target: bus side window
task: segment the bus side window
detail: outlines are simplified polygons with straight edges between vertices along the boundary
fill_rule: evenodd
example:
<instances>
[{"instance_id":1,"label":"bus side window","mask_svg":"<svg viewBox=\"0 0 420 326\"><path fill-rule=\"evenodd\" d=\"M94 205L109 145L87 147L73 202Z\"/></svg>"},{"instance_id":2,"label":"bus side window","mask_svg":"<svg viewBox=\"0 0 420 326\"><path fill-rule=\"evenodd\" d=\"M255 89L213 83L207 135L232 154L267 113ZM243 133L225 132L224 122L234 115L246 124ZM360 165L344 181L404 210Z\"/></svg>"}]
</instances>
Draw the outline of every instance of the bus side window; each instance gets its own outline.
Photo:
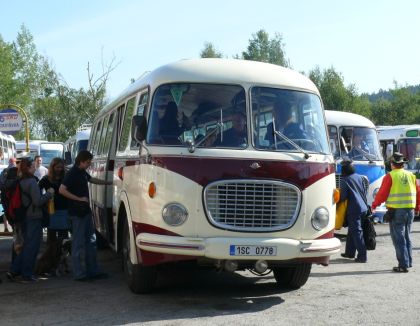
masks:
<instances>
[{"instance_id":1,"label":"bus side window","mask_svg":"<svg viewBox=\"0 0 420 326\"><path fill-rule=\"evenodd\" d=\"M95 129L94 140L92 147L92 154L94 155L98 154L98 150L99 144L100 136L102 129L102 120L99 120L97 124Z\"/></svg>"},{"instance_id":2,"label":"bus side window","mask_svg":"<svg viewBox=\"0 0 420 326\"><path fill-rule=\"evenodd\" d=\"M105 137L106 133L109 123L109 115L105 117L104 120L102 128L98 150L98 155L103 155L104 153L103 148L104 150Z\"/></svg>"},{"instance_id":3,"label":"bus side window","mask_svg":"<svg viewBox=\"0 0 420 326\"><path fill-rule=\"evenodd\" d=\"M136 97L132 97L132 98L128 100L126 107L124 116L123 120L122 129L120 140L118 147L118 152L123 152L126 150L128 143L130 133L131 121L134 111L135 105L135 101Z\"/></svg>"},{"instance_id":4,"label":"bus side window","mask_svg":"<svg viewBox=\"0 0 420 326\"><path fill-rule=\"evenodd\" d=\"M146 113L149 94L147 91L146 93L142 94L141 95L138 103L136 115L141 116L143 116L148 113ZM131 149L137 149L140 147L140 143L138 143L135 139L131 139L130 148Z\"/></svg>"},{"instance_id":5,"label":"bus side window","mask_svg":"<svg viewBox=\"0 0 420 326\"><path fill-rule=\"evenodd\" d=\"M109 153L111 146L111 142L114 126L114 120L115 112L114 112L109 116L108 126L104 135L105 135L105 137L104 144L102 149L102 153L106 155Z\"/></svg>"}]
</instances>

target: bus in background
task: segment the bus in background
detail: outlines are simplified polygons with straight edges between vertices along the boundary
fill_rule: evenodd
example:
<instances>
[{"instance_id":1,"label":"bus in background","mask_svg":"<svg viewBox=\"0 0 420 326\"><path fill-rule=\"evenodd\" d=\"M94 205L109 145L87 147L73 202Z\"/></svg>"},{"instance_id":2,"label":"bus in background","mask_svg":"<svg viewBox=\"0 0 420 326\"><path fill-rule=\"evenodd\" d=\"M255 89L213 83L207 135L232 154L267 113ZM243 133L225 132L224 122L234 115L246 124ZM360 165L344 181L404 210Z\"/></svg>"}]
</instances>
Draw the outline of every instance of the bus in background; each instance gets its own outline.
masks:
<instances>
[{"instance_id":1,"label":"bus in background","mask_svg":"<svg viewBox=\"0 0 420 326\"><path fill-rule=\"evenodd\" d=\"M390 159L394 152L401 152L408 161L405 168L415 174L416 174L417 179L420 179L420 125L400 125L396 126L377 126L378 135L384 157L387 162Z\"/></svg>"},{"instance_id":2,"label":"bus in background","mask_svg":"<svg viewBox=\"0 0 420 326\"><path fill-rule=\"evenodd\" d=\"M272 270L278 285L296 289L306 283L313 263L328 265L330 256L340 251L340 241L334 237L335 203L338 198L335 186L335 164L329 148L321 99L316 87L306 76L276 65L251 61L220 59L181 60L161 67L139 79L102 110L94 120L88 148L94 156L90 170L92 177L114 182L112 186L90 185L90 197L96 229L114 249L122 254L124 270L129 287L134 293L146 293L153 289L159 268L163 264L185 261L229 271L249 269L261 276ZM286 111L288 117L280 117Z\"/></svg>"},{"instance_id":3,"label":"bus in background","mask_svg":"<svg viewBox=\"0 0 420 326\"><path fill-rule=\"evenodd\" d=\"M368 204L371 205L376 194L381 186L382 180L385 174L385 168L383 159L378 140L378 136L373 122L363 116L352 113L339 111L325 110L326 119L330 141L330 147L337 165L336 176L336 185L339 189L341 174L341 167L340 163L343 158L349 158L353 160L357 173L367 177L369 184L367 196ZM375 214L378 220L382 222L382 217L386 211L386 207L383 205L377 208Z\"/></svg>"},{"instance_id":4,"label":"bus in background","mask_svg":"<svg viewBox=\"0 0 420 326\"><path fill-rule=\"evenodd\" d=\"M16 141L16 150L17 154L21 156L23 155L27 155L33 158L38 155L42 157L42 165L48 168L51 160L56 157L64 158L64 144L60 142L50 142L43 140L33 140L29 142L29 152L26 151L26 141Z\"/></svg>"},{"instance_id":5,"label":"bus in background","mask_svg":"<svg viewBox=\"0 0 420 326\"><path fill-rule=\"evenodd\" d=\"M84 124L77 129L76 134L69 138L65 143L66 153L65 151L66 165L73 165L76 157L78 153L82 150L87 150L92 124Z\"/></svg>"},{"instance_id":6,"label":"bus in background","mask_svg":"<svg viewBox=\"0 0 420 326\"><path fill-rule=\"evenodd\" d=\"M3 157L0 161L0 174L3 169L7 167L9 163L9 159L13 157L16 157L16 142L13 136L0 132L0 147L2 151L3 155Z\"/></svg>"}]
</instances>

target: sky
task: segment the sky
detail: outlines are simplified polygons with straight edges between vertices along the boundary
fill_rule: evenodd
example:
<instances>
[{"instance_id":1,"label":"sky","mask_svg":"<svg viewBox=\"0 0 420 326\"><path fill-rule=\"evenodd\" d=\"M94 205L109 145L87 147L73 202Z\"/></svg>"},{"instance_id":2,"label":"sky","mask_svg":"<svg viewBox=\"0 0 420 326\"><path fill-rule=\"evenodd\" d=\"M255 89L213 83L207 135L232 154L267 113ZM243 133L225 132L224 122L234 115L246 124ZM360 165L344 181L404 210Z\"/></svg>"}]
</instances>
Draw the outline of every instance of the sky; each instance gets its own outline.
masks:
<instances>
[{"instance_id":1,"label":"sky","mask_svg":"<svg viewBox=\"0 0 420 326\"><path fill-rule=\"evenodd\" d=\"M128 86L132 78L136 79L144 73L165 64L187 58L198 58L205 42L211 43L228 58L245 51L253 34L263 28L273 38L276 32L282 34L286 56L294 70L307 73L318 65L322 70L331 67L342 74L346 86L354 84L359 93L370 93L393 88L395 80L399 86L420 84L420 0L365 0L339 1L328 0L308 1L260 0L256 1L218 0L207 1L189 0L165 1L161 0L143 1L115 0L42 0L12 1L0 0L0 34L4 41L13 43L23 23L33 36L38 52L47 58L66 83L73 88L88 87L87 65L89 64L95 77L100 77L103 64L108 65L115 57L116 68L111 73L107 85L108 97L115 97Z\"/></svg>"}]
</instances>

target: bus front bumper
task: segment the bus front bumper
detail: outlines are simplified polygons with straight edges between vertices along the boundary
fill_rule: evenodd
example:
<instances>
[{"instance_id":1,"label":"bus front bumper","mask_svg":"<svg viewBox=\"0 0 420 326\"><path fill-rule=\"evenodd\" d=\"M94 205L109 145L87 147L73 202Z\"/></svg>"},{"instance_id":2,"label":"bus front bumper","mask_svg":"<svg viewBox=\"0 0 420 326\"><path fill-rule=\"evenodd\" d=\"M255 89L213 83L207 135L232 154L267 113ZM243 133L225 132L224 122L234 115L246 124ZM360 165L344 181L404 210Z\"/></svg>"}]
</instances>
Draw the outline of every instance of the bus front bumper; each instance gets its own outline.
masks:
<instances>
[{"instance_id":1,"label":"bus front bumper","mask_svg":"<svg viewBox=\"0 0 420 326\"><path fill-rule=\"evenodd\" d=\"M212 259L233 259L240 260L259 259L263 256L265 260L287 260L292 259L330 256L339 252L341 245L339 239L335 238L311 240L297 240L285 238L242 238L238 237L232 238L225 237L203 238L195 238L175 236L160 235L148 233L139 233L136 238L136 246L142 250L153 252L187 256L204 257ZM256 246L260 255L253 255L249 252L255 253ZM247 248L252 249L247 252Z\"/></svg>"}]
</instances>

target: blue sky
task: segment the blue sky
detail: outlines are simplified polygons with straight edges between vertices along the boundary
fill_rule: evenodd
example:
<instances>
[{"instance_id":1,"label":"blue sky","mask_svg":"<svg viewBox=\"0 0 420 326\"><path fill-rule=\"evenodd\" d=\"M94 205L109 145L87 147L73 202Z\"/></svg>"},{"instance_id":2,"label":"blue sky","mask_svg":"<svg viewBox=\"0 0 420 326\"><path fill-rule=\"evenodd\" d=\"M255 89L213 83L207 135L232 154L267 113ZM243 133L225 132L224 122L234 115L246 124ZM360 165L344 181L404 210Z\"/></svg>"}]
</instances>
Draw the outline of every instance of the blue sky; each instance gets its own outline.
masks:
<instances>
[{"instance_id":1,"label":"blue sky","mask_svg":"<svg viewBox=\"0 0 420 326\"><path fill-rule=\"evenodd\" d=\"M116 1L78 0L10 1L0 0L0 35L8 42L14 41L21 25L25 24L32 34L38 51L48 58L70 87L76 88L89 86L86 69L88 61L97 77L101 73L102 58L109 63L114 55L119 65L111 74L108 84L108 95L115 96L127 86L131 79L166 63L186 58L197 58L206 41L212 42L224 55L231 57L245 50L252 35L260 29L265 29L272 37L277 32L282 34L287 58L295 70L307 72L318 65L322 69L332 66L344 76L345 85L355 84L359 93L392 88L394 80L400 85L411 85L420 84L420 0L380 1L372 0L334 1L330 0L306 1L261 0L257 1L218 1L179 0L175 1L138 1L120 0Z\"/></svg>"}]
</instances>

